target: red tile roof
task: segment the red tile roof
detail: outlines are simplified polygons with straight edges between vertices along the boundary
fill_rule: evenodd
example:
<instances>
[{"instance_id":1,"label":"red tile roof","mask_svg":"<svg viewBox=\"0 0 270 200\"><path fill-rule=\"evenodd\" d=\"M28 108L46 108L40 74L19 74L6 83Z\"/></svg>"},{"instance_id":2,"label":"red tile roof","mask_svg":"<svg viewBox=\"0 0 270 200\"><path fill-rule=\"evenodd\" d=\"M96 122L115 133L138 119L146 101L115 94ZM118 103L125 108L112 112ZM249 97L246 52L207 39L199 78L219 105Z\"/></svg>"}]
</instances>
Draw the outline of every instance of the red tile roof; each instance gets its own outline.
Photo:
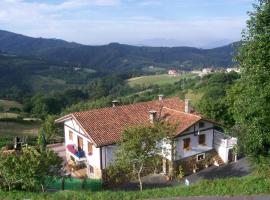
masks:
<instances>
[{"instance_id":1,"label":"red tile roof","mask_svg":"<svg viewBox=\"0 0 270 200\"><path fill-rule=\"evenodd\" d=\"M112 144L121 141L121 134L125 128L132 126L143 124L149 124L149 111L154 110L158 112L166 120L170 122L179 124L177 130L176 136L180 134L188 128L203 118L198 114L190 114L184 112L184 102L176 97L162 100L152 101L121 106L106 108L97 109L81 112L76 112L56 120L56 122L62 122L69 118L73 118L80 124L82 129L87 133L97 146L102 146Z\"/></svg>"}]
</instances>

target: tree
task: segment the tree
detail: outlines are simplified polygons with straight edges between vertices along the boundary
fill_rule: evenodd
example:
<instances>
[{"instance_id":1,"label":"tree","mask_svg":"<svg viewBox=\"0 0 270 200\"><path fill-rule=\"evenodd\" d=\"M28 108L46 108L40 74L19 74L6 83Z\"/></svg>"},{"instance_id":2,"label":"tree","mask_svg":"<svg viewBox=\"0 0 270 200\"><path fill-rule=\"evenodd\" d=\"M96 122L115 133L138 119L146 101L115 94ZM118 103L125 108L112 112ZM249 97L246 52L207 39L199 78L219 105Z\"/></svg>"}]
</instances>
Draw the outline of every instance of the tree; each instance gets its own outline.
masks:
<instances>
[{"instance_id":1,"label":"tree","mask_svg":"<svg viewBox=\"0 0 270 200\"><path fill-rule=\"evenodd\" d=\"M56 117L52 115L48 115L44 121L40 129L39 130L38 144L44 148L45 148L47 144L51 143L56 137L60 135L61 131L61 127L57 124L55 122Z\"/></svg>"},{"instance_id":2,"label":"tree","mask_svg":"<svg viewBox=\"0 0 270 200\"><path fill-rule=\"evenodd\" d=\"M141 177L144 172L150 167L152 167L161 153L162 147L158 145L158 141L162 140L165 136L164 129L157 125L144 126L140 126L128 128L123 132L122 136L122 140L116 153L116 160L114 166L117 170L125 171L127 173L131 173L131 169L136 176L139 182L139 185L141 192L143 188Z\"/></svg>"},{"instance_id":3,"label":"tree","mask_svg":"<svg viewBox=\"0 0 270 200\"><path fill-rule=\"evenodd\" d=\"M254 5L254 11L249 13L250 18L247 22L247 27L243 34L242 44L236 58L241 68L242 75L239 83L235 85L234 91L240 91L234 98L234 106L233 111L236 122L241 128L241 132L239 133L240 141L245 152L248 155L252 158L253 164L258 167L265 167L263 171L269 174L270 170L269 165L270 167L270 117L269 113L270 107L270 2L267 0L262 0L258 5Z\"/></svg>"},{"instance_id":4,"label":"tree","mask_svg":"<svg viewBox=\"0 0 270 200\"><path fill-rule=\"evenodd\" d=\"M62 160L57 154L50 150L41 151L37 148L32 147L28 148L23 148L21 152L17 153L8 153L0 152L0 188L9 191L13 189L17 189L29 191L44 191L48 183L56 178L60 175L62 167Z\"/></svg>"}]
</instances>

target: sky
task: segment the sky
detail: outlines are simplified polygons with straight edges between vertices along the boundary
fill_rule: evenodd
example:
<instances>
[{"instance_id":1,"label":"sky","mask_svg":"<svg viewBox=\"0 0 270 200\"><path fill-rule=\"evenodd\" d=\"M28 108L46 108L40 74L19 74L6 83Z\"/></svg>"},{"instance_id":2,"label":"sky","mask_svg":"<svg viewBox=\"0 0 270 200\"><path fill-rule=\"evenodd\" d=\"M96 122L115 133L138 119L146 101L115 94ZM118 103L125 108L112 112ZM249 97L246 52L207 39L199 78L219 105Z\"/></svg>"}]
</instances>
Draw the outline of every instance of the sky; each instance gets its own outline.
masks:
<instances>
[{"instance_id":1,"label":"sky","mask_svg":"<svg viewBox=\"0 0 270 200\"><path fill-rule=\"evenodd\" d=\"M190 46L204 48L210 48L227 44L241 39L241 32L245 27L245 23L248 18L247 11L251 11L253 0L0 0L0 30L6 30L34 37L57 38L89 45L100 45L115 42L134 45L163 46Z\"/></svg>"}]
</instances>

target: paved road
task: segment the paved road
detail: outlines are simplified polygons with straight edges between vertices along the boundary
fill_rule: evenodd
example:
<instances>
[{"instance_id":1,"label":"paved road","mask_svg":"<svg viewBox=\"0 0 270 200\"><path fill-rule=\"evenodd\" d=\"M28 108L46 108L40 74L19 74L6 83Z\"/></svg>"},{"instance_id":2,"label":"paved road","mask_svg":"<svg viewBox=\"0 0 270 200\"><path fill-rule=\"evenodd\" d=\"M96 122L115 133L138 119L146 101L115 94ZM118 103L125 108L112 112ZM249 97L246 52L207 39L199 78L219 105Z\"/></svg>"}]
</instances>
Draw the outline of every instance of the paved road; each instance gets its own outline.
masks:
<instances>
[{"instance_id":1,"label":"paved road","mask_svg":"<svg viewBox=\"0 0 270 200\"><path fill-rule=\"evenodd\" d=\"M270 200L270 195L258 195L254 196L235 196L217 197L210 197L212 196L204 197L189 197L173 198L168 198L154 199L151 200Z\"/></svg>"},{"instance_id":2,"label":"paved road","mask_svg":"<svg viewBox=\"0 0 270 200\"><path fill-rule=\"evenodd\" d=\"M250 174L251 172L250 165L247 159L245 158L241 158L235 163L230 163L230 164L217 167L216 166L212 166L197 173L186 177L190 182L191 183L195 183L203 179L212 179L219 178L238 177L242 177ZM174 182L173 185L177 185L177 182Z\"/></svg>"},{"instance_id":3,"label":"paved road","mask_svg":"<svg viewBox=\"0 0 270 200\"><path fill-rule=\"evenodd\" d=\"M219 166L221 167L212 166L197 173L186 177L189 181L191 185L192 184L204 179L208 179L209 180L218 178L239 177L245 176L250 174L251 170L250 171L250 166L246 158L241 158L235 163L231 163L227 165ZM183 184L183 181L180 182L176 180L171 181L167 181L163 175L156 174L155 176L154 174L142 178L144 184L144 188L151 188L162 187L175 186ZM138 183L134 182L130 182L132 183L127 183L123 185L120 189L127 190L138 190Z\"/></svg>"}]
</instances>

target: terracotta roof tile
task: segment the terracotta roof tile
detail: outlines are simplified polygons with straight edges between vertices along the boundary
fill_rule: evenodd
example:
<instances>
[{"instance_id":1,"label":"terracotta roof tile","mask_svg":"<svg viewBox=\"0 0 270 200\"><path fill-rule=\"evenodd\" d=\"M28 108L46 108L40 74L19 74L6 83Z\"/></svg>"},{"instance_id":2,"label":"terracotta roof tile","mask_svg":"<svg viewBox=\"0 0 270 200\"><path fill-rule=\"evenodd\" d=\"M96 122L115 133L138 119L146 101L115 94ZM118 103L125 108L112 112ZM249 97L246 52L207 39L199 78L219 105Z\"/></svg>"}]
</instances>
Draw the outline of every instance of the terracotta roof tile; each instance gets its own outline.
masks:
<instances>
[{"instance_id":1,"label":"terracotta roof tile","mask_svg":"<svg viewBox=\"0 0 270 200\"><path fill-rule=\"evenodd\" d=\"M90 137L96 144L98 146L109 145L120 141L122 131L126 128L132 126L143 124L149 124L149 110L156 110L163 117L170 122L179 124L177 129L177 133L179 134L201 119L202 117L197 114L189 114L184 112L184 102L176 97L175 98L171 98L160 101L152 101L121 106L112 107L108 108L97 109L81 112L76 112L69 115L63 117L58 120L59 121L72 116L77 120Z\"/></svg>"}]
</instances>

